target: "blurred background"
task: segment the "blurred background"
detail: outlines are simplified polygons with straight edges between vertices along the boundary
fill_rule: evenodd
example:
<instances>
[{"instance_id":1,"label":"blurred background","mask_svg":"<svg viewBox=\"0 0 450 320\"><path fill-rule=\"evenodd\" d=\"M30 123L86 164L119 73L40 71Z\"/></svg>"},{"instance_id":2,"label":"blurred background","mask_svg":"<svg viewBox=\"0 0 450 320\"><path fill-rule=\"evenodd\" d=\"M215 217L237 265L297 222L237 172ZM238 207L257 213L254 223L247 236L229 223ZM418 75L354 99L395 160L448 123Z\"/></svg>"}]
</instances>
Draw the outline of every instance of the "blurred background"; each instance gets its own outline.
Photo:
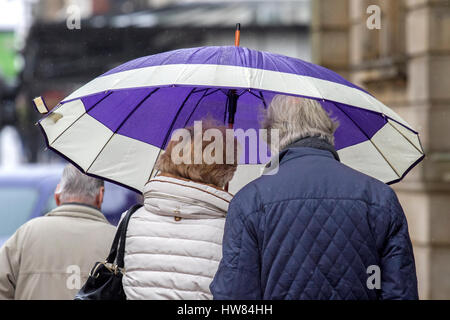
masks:
<instances>
[{"instance_id":1,"label":"blurred background","mask_svg":"<svg viewBox=\"0 0 450 320\"><path fill-rule=\"evenodd\" d=\"M53 206L51 195L57 182L63 164L62 159L45 149L45 142L35 123L40 117L31 104L33 97L42 96L50 108L77 88L106 71L130 59L175 49L208 45L234 45L234 25L241 22L241 46L278 53L317 63L333 70L366 89L398 113L419 132L427 157L404 180L394 186L406 213L414 247L421 299L450 299L450 0L255 0L251 1L149 0L0 0L0 202L0 242L28 219L44 213ZM104 201L114 209L125 207L136 200L136 195L113 185L110 194L121 194ZM380 29L370 29L367 23L373 13L366 10L374 4L380 9ZM114 224L117 214L113 211L110 219Z\"/></svg>"}]
</instances>

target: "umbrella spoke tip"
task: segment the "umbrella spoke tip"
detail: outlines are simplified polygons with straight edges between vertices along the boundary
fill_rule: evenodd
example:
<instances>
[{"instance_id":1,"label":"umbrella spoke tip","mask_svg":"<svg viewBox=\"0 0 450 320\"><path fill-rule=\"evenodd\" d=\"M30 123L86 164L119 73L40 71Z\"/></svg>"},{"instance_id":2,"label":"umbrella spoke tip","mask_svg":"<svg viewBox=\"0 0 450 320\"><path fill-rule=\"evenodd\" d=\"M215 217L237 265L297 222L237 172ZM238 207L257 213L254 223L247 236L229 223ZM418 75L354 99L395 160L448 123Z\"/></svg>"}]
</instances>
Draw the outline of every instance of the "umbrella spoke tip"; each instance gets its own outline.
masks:
<instances>
[{"instance_id":1,"label":"umbrella spoke tip","mask_svg":"<svg viewBox=\"0 0 450 320\"><path fill-rule=\"evenodd\" d=\"M47 114L49 111L49 109L43 97L41 96L34 98L32 101L34 108L41 114Z\"/></svg>"}]
</instances>

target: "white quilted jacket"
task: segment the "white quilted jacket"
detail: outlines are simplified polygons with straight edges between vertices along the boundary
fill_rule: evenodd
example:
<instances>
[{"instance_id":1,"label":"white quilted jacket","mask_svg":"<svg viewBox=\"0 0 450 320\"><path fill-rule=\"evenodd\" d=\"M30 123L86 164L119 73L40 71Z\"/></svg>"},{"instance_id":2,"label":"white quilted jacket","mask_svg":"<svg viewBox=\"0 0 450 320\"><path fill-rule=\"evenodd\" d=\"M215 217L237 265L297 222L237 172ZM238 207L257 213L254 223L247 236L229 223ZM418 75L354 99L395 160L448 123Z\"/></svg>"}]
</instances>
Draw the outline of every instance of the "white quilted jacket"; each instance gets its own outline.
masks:
<instances>
[{"instance_id":1,"label":"white quilted jacket","mask_svg":"<svg viewBox=\"0 0 450 320\"><path fill-rule=\"evenodd\" d=\"M222 241L225 217L232 195L227 192L200 183L163 176L157 176L146 185L144 191L144 206L134 213L130 220L127 232L125 251L125 264L126 272L123 278L123 287L128 299L212 299L209 287L217 269L222 255Z\"/></svg>"}]
</instances>

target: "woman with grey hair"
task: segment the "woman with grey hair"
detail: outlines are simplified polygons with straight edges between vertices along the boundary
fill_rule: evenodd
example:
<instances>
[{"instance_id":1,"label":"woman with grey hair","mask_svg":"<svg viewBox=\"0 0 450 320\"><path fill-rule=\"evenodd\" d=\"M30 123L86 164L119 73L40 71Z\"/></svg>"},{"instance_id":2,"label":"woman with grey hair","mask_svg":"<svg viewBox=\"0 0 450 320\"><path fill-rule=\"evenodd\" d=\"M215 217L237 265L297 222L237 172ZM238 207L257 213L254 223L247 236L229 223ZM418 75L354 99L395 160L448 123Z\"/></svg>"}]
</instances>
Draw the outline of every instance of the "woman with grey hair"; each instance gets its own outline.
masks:
<instances>
[{"instance_id":1,"label":"woman with grey hair","mask_svg":"<svg viewBox=\"0 0 450 320\"><path fill-rule=\"evenodd\" d=\"M265 175L247 185L236 194L229 206L223 241L223 257L210 289L215 299L351 299L418 299L414 258L405 215L393 190L384 183L354 170L340 163L338 155L333 146L336 125L318 101L292 96L275 96L267 111L264 123L265 129L278 129L281 151L278 155L279 166L276 174Z\"/></svg>"},{"instance_id":2,"label":"woman with grey hair","mask_svg":"<svg viewBox=\"0 0 450 320\"><path fill-rule=\"evenodd\" d=\"M215 130L216 135L225 138L225 128L213 124L203 123L202 130L197 132L192 127L181 129L185 141L173 137L155 166L161 172L146 184L143 194L144 198L144 206L135 212L128 225L125 250L125 272L122 283L127 299L212 299L209 286L216 271L221 257L221 245L226 212L233 196L223 189L233 176L237 166L235 159L233 163L226 162L225 148L215 150L214 158L222 161L206 161L205 156L207 147L210 143L203 140L203 136L210 130ZM201 163L194 162L196 150L200 151ZM193 146L198 142L200 146Z\"/></svg>"}]
</instances>

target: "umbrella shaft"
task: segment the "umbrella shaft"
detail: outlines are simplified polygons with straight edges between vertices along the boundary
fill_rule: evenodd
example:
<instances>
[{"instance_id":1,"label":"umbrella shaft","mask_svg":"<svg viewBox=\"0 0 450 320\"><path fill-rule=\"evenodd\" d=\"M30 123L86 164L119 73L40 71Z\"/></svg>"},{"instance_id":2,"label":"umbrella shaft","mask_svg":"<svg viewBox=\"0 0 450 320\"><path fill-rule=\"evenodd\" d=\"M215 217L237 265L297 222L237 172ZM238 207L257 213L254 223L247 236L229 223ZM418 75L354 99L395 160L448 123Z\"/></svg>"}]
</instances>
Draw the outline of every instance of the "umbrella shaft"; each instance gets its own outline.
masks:
<instances>
[{"instance_id":1,"label":"umbrella shaft","mask_svg":"<svg viewBox=\"0 0 450 320\"><path fill-rule=\"evenodd\" d=\"M228 124L229 128L233 128L235 115L237 107L237 104L238 96L236 92L236 90L229 90L228 97Z\"/></svg>"}]
</instances>

